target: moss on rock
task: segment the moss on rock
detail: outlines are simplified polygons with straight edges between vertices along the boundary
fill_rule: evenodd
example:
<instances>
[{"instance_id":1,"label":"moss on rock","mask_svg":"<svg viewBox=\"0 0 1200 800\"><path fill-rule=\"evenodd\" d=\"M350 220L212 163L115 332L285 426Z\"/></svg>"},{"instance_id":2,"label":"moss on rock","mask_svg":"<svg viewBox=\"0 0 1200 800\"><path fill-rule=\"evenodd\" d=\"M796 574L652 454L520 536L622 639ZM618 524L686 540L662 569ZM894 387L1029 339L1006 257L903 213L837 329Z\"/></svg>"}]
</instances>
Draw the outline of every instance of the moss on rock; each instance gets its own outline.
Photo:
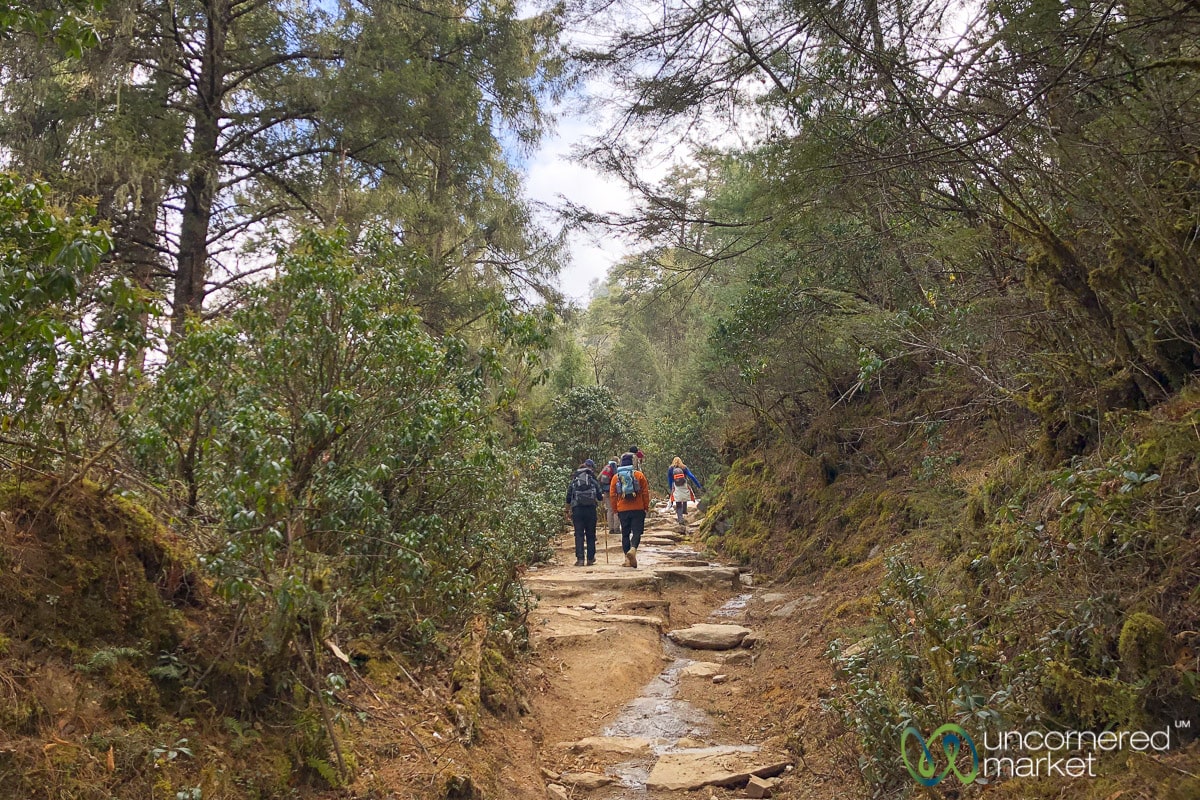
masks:
<instances>
[{"instance_id":1,"label":"moss on rock","mask_svg":"<svg viewBox=\"0 0 1200 800\"><path fill-rule=\"evenodd\" d=\"M1130 615L1122 626L1118 642L1118 651L1123 669L1130 679L1136 680L1151 676L1167 663L1167 630L1163 621L1152 615L1142 612L1137 612Z\"/></svg>"}]
</instances>

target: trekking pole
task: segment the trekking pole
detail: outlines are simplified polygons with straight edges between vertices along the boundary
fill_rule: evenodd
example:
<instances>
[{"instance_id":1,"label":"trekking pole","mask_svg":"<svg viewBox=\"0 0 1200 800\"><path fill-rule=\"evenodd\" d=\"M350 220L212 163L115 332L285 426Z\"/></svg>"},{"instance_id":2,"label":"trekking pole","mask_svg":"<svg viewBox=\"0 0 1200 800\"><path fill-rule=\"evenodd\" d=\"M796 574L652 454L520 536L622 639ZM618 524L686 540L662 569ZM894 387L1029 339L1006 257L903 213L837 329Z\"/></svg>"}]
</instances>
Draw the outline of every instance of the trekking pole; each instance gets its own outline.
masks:
<instances>
[{"instance_id":1,"label":"trekking pole","mask_svg":"<svg viewBox=\"0 0 1200 800\"><path fill-rule=\"evenodd\" d=\"M605 547L606 565L609 565L609 540L608 538L611 528L609 516L612 513L611 508L606 508L605 521Z\"/></svg>"}]
</instances>

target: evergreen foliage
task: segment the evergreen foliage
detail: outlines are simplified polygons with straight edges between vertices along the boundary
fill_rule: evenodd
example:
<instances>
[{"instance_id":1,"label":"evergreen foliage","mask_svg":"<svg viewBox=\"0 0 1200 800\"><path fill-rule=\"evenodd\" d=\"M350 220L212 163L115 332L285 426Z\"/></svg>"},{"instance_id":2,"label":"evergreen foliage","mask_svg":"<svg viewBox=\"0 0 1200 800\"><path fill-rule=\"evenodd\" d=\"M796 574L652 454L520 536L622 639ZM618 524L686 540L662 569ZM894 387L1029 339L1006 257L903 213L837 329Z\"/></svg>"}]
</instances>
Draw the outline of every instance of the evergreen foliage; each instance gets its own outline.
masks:
<instances>
[{"instance_id":1,"label":"evergreen foliage","mask_svg":"<svg viewBox=\"0 0 1200 800\"><path fill-rule=\"evenodd\" d=\"M624 453L638 436L639 427L636 417L620 404L614 392L605 386L580 386L572 389L554 401L547 433L560 463L574 468L590 457L600 466L610 457Z\"/></svg>"}]
</instances>

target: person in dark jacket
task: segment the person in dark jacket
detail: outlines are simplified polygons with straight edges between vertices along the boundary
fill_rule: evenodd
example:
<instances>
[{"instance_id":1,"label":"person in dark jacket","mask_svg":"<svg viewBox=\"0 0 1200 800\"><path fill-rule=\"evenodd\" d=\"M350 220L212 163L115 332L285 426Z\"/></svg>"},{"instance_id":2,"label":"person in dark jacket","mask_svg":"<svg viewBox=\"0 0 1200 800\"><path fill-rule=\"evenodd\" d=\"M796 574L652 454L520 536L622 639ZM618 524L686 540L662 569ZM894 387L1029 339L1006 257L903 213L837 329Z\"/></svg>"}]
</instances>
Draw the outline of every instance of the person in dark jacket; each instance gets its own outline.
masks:
<instances>
[{"instance_id":1,"label":"person in dark jacket","mask_svg":"<svg viewBox=\"0 0 1200 800\"><path fill-rule=\"evenodd\" d=\"M599 503L606 492L597 480L594 473L594 461L589 458L573 473L566 495L566 503L570 507L575 540L576 566L591 566L595 564L597 511Z\"/></svg>"}]
</instances>

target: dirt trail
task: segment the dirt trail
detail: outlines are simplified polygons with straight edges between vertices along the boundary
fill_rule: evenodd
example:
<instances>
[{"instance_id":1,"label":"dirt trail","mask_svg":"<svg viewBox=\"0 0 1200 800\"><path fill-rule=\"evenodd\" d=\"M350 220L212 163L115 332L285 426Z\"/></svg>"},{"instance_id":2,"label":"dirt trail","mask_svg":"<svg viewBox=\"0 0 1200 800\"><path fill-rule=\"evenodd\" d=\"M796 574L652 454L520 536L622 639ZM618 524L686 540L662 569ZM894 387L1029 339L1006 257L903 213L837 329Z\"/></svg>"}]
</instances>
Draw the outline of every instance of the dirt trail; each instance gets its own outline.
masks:
<instances>
[{"instance_id":1,"label":"dirt trail","mask_svg":"<svg viewBox=\"0 0 1200 800\"><path fill-rule=\"evenodd\" d=\"M822 653L826 643L823 632L834 602L853 595L854 585L843 585L834 597L807 587L759 587L737 568L711 563L688 544L692 530L680 531L672 512L657 507L649 514L636 569L624 568L619 536L609 536L606 558L603 530L595 567L573 567L573 538L563 537L555 564L530 572L525 583L540 600L529 621L536 657L529 670L532 716L525 722L537 731L540 785L521 787L521 797L655 800L698 796L705 797L850 798L860 793L852 776L816 765L834 734L818 706L818 693L832 680ZM665 634L699 623L750 628L741 645L719 651L680 646ZM772 786L763 794L747 783Z\"/></svg>"}]
</instances>

